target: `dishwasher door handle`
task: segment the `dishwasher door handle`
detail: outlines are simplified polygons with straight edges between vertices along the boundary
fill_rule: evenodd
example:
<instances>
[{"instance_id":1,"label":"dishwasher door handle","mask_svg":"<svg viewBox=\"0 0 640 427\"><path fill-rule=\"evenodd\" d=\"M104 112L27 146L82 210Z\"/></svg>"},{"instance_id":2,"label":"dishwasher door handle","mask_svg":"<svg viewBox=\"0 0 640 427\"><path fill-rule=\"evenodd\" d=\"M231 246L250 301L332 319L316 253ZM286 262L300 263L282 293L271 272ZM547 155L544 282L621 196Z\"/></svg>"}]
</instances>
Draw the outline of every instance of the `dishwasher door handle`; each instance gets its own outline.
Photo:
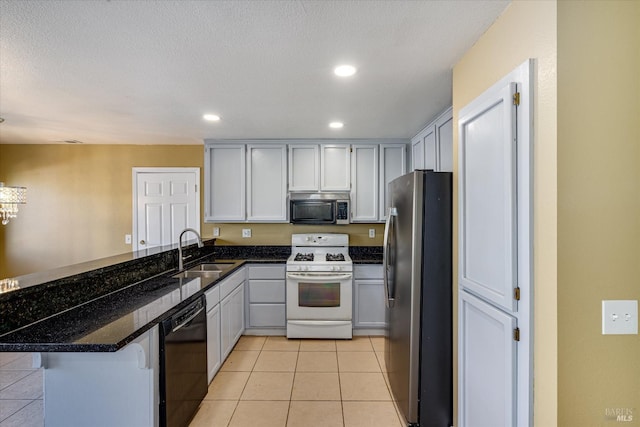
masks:
<instances>
[{"instance_id":1,"label":"dishwasher door handle","mask_svg":"<svg viewBox=\"0 0 640 427\"><path fill-rule=\"evenodd\" d=\"M173 328L171 332L175 332L177 331L188 324L199 314L204 310L204 307L200 307L195 313L191 315L181 323Z\"/></svg>"}]
</instances>

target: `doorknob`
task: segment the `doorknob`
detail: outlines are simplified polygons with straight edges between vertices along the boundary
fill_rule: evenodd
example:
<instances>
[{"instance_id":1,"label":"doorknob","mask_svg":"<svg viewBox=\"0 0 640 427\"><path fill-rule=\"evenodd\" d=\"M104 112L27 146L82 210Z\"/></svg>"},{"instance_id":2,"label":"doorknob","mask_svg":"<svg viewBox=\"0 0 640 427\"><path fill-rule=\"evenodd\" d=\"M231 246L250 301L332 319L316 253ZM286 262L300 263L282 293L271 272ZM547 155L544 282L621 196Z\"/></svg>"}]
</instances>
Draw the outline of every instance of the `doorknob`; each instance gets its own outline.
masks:
<instances>
[{"instance_id":1,"label":"doorknob","mask_svg":"<svg viewBox=\"0 0 640 427\"><path fill-rule=\"evenodd\" d=\"M138 242L142 245L145 245L146 244L145 240L140 240L140 242Z\"/></svg>"}]
</instances>

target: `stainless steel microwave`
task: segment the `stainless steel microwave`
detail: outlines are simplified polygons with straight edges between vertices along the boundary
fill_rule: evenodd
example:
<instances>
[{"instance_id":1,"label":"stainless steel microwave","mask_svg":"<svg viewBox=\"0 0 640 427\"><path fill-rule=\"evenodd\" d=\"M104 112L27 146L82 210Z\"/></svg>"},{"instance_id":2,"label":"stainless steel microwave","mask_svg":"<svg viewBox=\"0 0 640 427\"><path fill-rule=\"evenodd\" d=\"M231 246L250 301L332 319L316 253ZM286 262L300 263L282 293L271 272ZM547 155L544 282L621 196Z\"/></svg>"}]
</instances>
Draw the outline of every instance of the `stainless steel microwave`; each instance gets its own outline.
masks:
<instances>
[{"instance_id":1,"label":"stainless steel microwave","mask_svg":"<svg viewBox=\"0 0 640 427\"><path fill-rule=\"evenodd\" d=\"M290 222L293 224L349 224L350 212L350 200L349 193L290 193Z\"/></svg>"}]
</instances>

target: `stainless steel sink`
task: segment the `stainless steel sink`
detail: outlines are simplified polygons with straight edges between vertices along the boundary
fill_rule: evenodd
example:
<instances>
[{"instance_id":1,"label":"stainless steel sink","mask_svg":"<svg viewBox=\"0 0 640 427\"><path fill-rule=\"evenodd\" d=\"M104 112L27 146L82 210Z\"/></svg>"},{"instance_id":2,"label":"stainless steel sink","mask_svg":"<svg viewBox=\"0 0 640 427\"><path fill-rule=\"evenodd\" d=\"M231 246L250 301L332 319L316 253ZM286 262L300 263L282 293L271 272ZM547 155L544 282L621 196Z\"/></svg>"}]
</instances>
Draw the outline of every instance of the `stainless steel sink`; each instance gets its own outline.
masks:
<instances>
[{"instance_id":1,"label":"stainless steel sink","mask_svg":"<svg viewBox=\"0 0 640 427\"><path fill-rule=\"evenodd\" d=\"M178 278L218 278L222 272L221 270L215 271L192 271L188 270L177 274L171 277Z\"/></svg>"},{"instance_id":2,"label":"stainless steel sink","mask_svg":"<svg viewBox=\"0 0 640 427\"><path fill-rule=\"evenodd\" d=\"M201 278L217 278L225 271L233 267L234 263L203 263L187 270L179 273L173 276L175 278L187 278L191 279L200 277Z\"/></svg>"},{"instance_id":3,"label":"stainless steel sink","mask_svg":"<svg viewBox=\"0 0 640 427\"><path fill-rule=\"evenodd\" d=\"M232 267L235 263L204 263L187 270L189 272L220 272L228 269Z\"/></svg>"}]
</instances>

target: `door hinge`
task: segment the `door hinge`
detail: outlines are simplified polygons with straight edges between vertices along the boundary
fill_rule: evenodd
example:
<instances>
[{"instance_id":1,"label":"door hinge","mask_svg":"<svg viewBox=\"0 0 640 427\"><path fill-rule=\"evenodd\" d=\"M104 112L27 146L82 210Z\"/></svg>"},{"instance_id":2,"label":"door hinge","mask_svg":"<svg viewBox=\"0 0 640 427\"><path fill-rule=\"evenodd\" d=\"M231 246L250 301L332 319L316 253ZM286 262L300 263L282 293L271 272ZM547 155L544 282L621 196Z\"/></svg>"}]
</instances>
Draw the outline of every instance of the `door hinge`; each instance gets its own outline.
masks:
<instances>
[{"instance_id":1,"label":"door hinge","mask_svg":"<svg viewBox=\"0 0 640 427\"><path fill-rule=\"evenodd\" d=\"M519 92L515 92L513 95L513 104L517 106L521 105L520 104L520 94Z\"/></svg>"},{"instance_id":2,"label":"door hinge","mask_svg":"<svg viewBox=\"0 0 640 427\"><path fill-rule=\"evenodd\" d=\"M519 301L520 299L520 288L515 286L513 296L515 300Z\"/></svg>"},{"instance_id":3,"label":"door hinge","mask_svg":"<svg viewBox=\"0 0 640 427\"><path fill-rule=\"evenodd\" d=\"M515 328L513 331L513 337L514 341L520 341L520 332L519 328Z\"/></svg>"}]
</instances>

